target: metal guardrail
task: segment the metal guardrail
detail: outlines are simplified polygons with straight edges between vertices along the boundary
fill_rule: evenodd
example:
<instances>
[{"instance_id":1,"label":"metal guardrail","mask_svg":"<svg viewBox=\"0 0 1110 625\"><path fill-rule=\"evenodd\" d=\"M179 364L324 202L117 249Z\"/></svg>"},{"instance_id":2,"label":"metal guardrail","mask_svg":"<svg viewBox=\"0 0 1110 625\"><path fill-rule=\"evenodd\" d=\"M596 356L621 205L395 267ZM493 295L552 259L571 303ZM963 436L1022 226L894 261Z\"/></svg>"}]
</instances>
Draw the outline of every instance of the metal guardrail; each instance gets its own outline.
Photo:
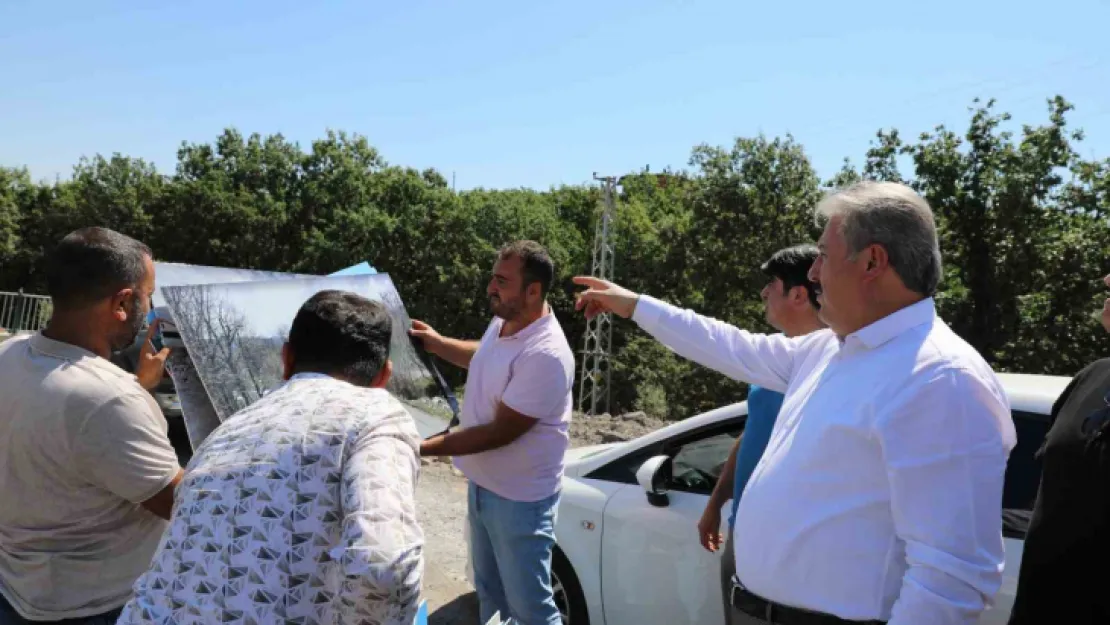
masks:
<instances>
[{"instance_id":1,"label":"metal guardrail","mask_svg":"<svg viewBox=\"0 0 1110 625\"><path fill-rule=\"evenodd\" d=\"M0 292L0 332L5 332L13 334L20 332L36 332L44 327L49 319L52 309L52 304L49 296L7 292Z\"/></svg>"}]
</instances>

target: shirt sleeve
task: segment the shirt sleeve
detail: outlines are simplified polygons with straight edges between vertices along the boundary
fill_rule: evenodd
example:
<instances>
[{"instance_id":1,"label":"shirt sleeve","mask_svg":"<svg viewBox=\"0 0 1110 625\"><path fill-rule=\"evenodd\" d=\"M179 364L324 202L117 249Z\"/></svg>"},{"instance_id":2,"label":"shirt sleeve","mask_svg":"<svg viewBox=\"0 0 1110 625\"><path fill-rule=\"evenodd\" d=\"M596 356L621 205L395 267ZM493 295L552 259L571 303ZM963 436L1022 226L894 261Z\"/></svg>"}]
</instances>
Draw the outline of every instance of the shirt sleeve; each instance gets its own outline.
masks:
<instances>
[{"instance_id":1,"label":"shirt sleeve","mask_svg":"<svg viewBox=\"0 0 1110 625\"><path fill-rule=\"evenodd\" d=\"M556 352L540 349L523 351L513 364L511 377L502 395L501 401L508 407L523 415L544 421L560 420L567 411L569 394L573 384L573 364L568 365Z\"/></svg>"},{"instance_id":2,"label":"shirt sleeve","mask_svg":"<svg viewBox=\"0 0 1110 625\"><path fill-rule=\"evenodd\" d=\"M892 609L890 625L975 625L1000 588L1005 557L1001 527L1003 483L1008 455L1017 441L1008 402L996 383L970 371L946 369L933 372L924 383L905 390L881 411L876 425L891 491L891 504L895 533L904 542L907 567L898 598Z\"/></svg>"},{"instance_id":3,"label":"shirt sleeve","mask_svg":"<svg viewBox=\"0 0 1110 625\"><path fill-rule=\"evenodd\" d=\"M419 605L423 571L423 534L416 517L415 492L419 468L416 431L408 414L400 414L363 431L356 440L344 466L342 482L343 529L341 543L331 554L341 563L344 578L340 604L352 606L353 613L344 613L343 623L379 623L385 625L411 625Z\"/></svg>"},{"instance_id":4,"label":"shirt sleeve","mask_svg":"<svg viewBox=\"0 0 1110 625\"><path fill-rule=\"evenodd\" d=\"M72 444L75 464L83 477L92 483L133 503L141 503L149 499L171 483L180 469L177 456L168 438L165 418L153 409L145 397L134 393L112 399L93 410L85 419Z\"/></svg>"},{"instance_id":5,"label":"shirt sleeve","mask_svg":"<svg viewBox=\"0 0 1110 625\"><path fill-rule=\"evenodd\" d=\"M723 322L672 306L649 296L641 295L632 318L641 328L679 355L742 382L759 385L782 394L787 390L794 367L795 359L803 344L800 339L793 339L780 335L757 334L745 331Z\"/></svg>"}]
</instances>

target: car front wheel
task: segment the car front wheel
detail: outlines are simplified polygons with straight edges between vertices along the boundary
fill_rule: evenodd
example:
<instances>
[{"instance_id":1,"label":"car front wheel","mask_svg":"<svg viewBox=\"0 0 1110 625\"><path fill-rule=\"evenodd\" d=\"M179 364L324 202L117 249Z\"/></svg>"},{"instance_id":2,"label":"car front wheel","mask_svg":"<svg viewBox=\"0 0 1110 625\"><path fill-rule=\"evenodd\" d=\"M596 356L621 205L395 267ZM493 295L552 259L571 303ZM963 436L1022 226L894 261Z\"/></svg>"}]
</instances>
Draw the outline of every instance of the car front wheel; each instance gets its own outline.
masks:
<instances>
[{"instance_id":1,"label":"car front wheel","mask_svg":"<svg viewBox=\"0 0 1110 625\"><path fill-rule=\"evenodd\" d=\"M563 625L589 625L589 617L581 587L571 565L562 552L556 547L553 552L552 565L552 586L555 602L561 616Z\"/></svg>"}]
</instances>

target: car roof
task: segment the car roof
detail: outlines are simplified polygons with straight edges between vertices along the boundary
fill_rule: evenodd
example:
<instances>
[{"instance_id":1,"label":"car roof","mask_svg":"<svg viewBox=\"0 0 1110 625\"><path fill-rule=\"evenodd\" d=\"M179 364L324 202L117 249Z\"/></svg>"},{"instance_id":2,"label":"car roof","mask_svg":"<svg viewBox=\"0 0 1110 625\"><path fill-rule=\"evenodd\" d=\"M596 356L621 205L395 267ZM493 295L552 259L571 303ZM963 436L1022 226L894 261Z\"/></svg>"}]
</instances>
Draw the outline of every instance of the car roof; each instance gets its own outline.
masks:
<instances>
[{"instance_id":1,"label":"car roof","mask_svg":"<svg viewBox=\"0 0 1110 625\"><path fill-rule=\"evenodd\" d=\"M1072 379L1068 376L1012 373L996 373L1006 392L1013 410L1038 413L1048 415L1051 411L1052 406Z\"/></svg>"},{"instance_id":2,"label":"car roof","mask_svg":"<svg viewBox=\"0 0 1110 625\"><path fill-rule=\"evenodd\" d=\"M1071 377L1048 375L1032 374L1000 373L997 376L1014 410L1049 414L1053 404L1070 381ZM665 438L675 433L696 428L723 420L747 414L747 402L743 401L724 406L669 425L644 437L645 442Z\"/></svg>"},{"instance_id":3,"label":"car roof","mask_svg":"<svg viewBox=\"0 0 1110 625\"><path fill-rule=\"evenodd\" d=\"M674 436L725 420L747 415L747 401L741 401L678 421L625 443L618 444L583 461L584 473L631 452ZM1071 380L1069 376L1007 373L996 373L1010 402L1012 410L1049 415L1053 404Z\"/></svg>"}]
</instances>

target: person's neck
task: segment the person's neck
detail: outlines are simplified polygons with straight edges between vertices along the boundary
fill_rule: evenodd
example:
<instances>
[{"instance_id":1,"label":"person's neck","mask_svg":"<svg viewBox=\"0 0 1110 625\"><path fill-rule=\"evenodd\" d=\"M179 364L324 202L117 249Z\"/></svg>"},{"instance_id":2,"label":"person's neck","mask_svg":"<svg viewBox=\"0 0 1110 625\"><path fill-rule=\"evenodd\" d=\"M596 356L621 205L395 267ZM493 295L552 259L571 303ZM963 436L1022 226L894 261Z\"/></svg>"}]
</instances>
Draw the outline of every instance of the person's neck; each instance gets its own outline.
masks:
<instances>
[{"instance_id":1,"label":"person's neck","mask_svg":"<svg viewBox=\"0 0 1110 625\"><path fill-rule=\"evenodd\" d=\"M822 329L825 327L815 315L814 316L796 320L784 325L782 329L783 334L790 338L794 338L807 335L811 333Z\"/></svg>"},{"instance_id":2,"label":"person's neck","mask_svg":"<svg viewBox=\"0 0 1110 625\"><path fill-rule=\"evenodd\" d=\"M43 336L49 339L79 347L106 359L110 358L112 350L110 341L104 335L105 333L89 320L88 315L80 313L73 313L55 314L42 331Z\"/></svg>"},{"instance_id":3,"label":"person's neck","mask_svg":"<svg viewBox=\"0 0 1110 625\"><path fill-rule=\"evenodd\" d=\"M841 339L873 324L901 310L925 300L926 296L906 290L886 297L876 298L856 322L853 329L844 333Z\"/></svg>"},{"instance_id":4,"label":"person's neck","mask_svg":"<svg viewBox=\"0 0 1110 625\"><path fill-rule=\"evenodd\" d=\"M543 302L541 306L534 310L526 310L521 312L518 316L511 320L506 320L502 326L501 337L507 337L516 334L544 316L548 313L547 303Z\"/></svg>"},{"instance_id":5,"label":"person's neck","mask_svg":"<svg viewBox=\"0 0 1110 625\"><path fill-rule=\"evenodd\" d=\"M311 369L295 369L283 376L288 381L300 376L303 378L318 378L323 377L346 383L357 387L371 389L382 389L386 388L387 378L383 378L383 374L379 372L369 384L363 381L358 381L342 373Z\"/></svg>"}]
</instances>

